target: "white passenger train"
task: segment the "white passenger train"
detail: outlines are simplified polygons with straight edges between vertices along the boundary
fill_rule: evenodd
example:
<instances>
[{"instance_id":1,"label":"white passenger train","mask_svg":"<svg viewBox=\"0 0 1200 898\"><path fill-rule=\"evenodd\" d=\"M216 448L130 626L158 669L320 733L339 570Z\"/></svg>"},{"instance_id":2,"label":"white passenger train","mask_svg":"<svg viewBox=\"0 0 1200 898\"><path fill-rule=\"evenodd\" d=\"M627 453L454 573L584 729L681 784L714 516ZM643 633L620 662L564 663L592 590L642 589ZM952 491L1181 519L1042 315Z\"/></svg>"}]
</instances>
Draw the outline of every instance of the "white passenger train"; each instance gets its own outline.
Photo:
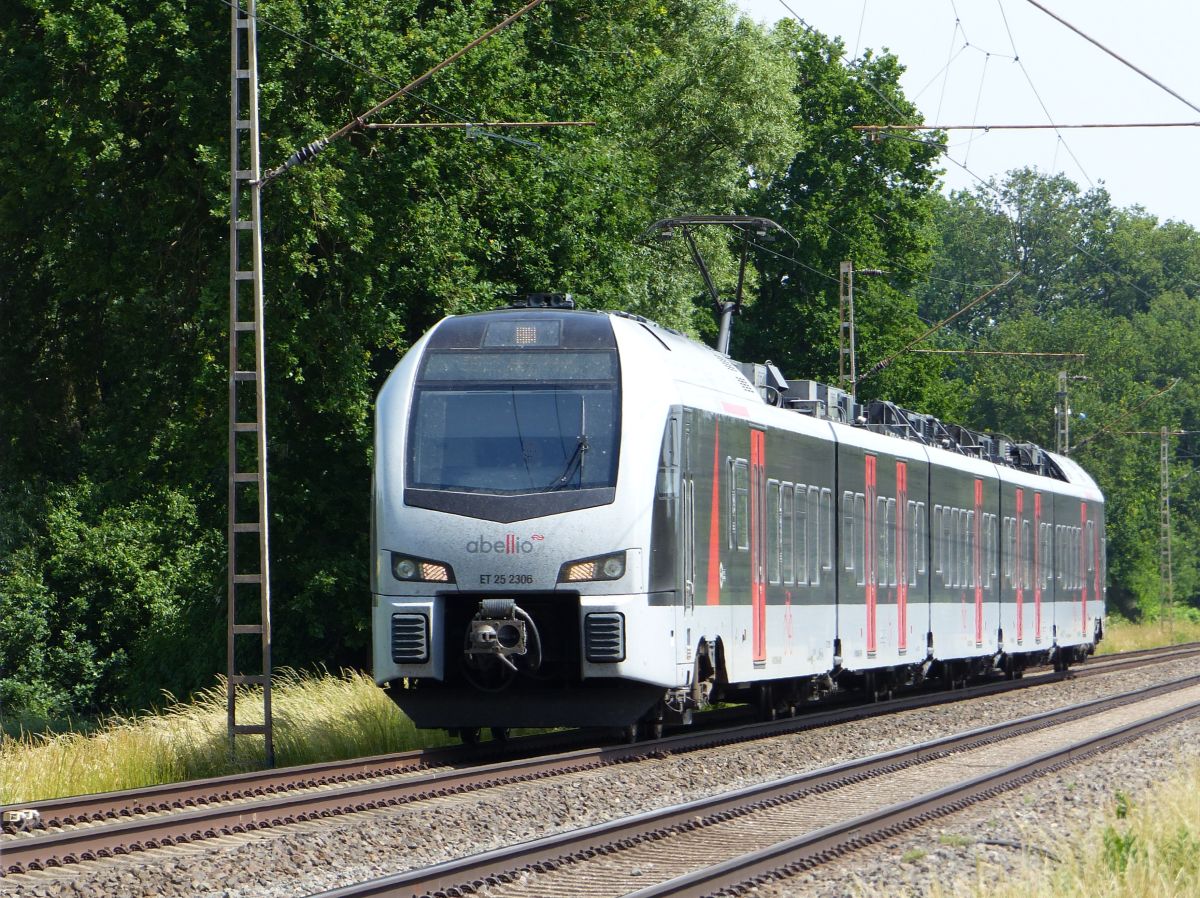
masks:
<instances>
[{"instance_id":1,"label":"white passenger train","mask_svg":"<svg viewBox=\"0 0 1200 898\"><path fill-rule=\"evenodd\" d=\"M472 739L482 727L578 725L658 729L717 699L757 701L768 715L849 683L880 692L936 674L952 682L999 668L1014 676L1032 662L1073 663L1093 651L1105 618L1104 500L1094 481L1076 463L1033 446L966 430L877 401L862 407L838 390L807 381L789 386L771 365L741 364L653 322L622 313L578 311L544 294L519 307L447 318L414 344L378 396L372 538L374 677L419 727L445 727Z\"/></svg>"}]
</instances>

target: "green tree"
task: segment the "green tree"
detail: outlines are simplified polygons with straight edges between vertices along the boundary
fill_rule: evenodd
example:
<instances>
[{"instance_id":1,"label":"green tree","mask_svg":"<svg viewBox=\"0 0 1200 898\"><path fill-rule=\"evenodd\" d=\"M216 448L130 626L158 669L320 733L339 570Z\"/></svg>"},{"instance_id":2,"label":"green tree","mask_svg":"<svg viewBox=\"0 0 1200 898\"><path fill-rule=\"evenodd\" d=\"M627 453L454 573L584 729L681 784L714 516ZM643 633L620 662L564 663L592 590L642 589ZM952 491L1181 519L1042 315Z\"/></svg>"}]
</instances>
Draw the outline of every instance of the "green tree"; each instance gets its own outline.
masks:
<instances>
[{"instance_id":1,"label":"green tree","mask_svg":"<svg viewBox=\"0 0 1200 898\"><path fill-rule=\"evenodd\" d=\"M740 354L772 359L790 376L835 380L837 375L838 270L841 260L851 260L858 269L881 268L887 277L858 280L856 313L860 372L889 357L924 330L910 296L928 268L933 245L932 210L937 150L927 144L895 140L870 140L851 126L885 121L916 122L917 112L898 87L902 68L894 57L867 55L851 64L843 63L843 44L786 21L775 27L778 39L786 40L796 69L795 115L799 123L802 145L781 177L762 179L750 209L782 224L792 237L761 254L762 286L736 335ZM908 356L864 382L863 395L881 396L934 411L946 411L949 394L938 395L938 363L923 357Z\"/></svg>"},{"instance_id":2,"label":"green tree","mask_svg":"<svg viewBox=\"0 0 1200 898\"><path fill-rule=\"evenodd\" d=\"M0 15L0 425L0 675L6 704L59 712L149 701L161 686L184 692L222 668L226 390L229 10L220 3L18 0ZM639 310L693 332L708 322L691 303L691 261L634 242L651 220L683 211L734 208L748 197L754 175L772 176L795 149L792 60L780 39L736 15L725 0L682 0L667 7L623 0L606 6L557 0L475 50L392 110L402 121L595 119L596 128L520 133L537 147L455 131L358 132L266 189L266 315L276 663L367 664L367 539L372 401L376 387L411 341L443 314L490 307L516 292L566 288L587 305ZM270 165L337 128L511 12L496 3L266 0L258 5L264 160ZM724 278L732 261L720 247L714 263Z\"/></svg>"},{"instance_id":3,"label":"green tree","mask_svg":"<svg viewBox=\"0 0 1200 898\"><path fill-rule=\"evenodd\" d=\"M967 419L972 425L1053 446L1059 370L1071 375L1072 453L1096 478L1107 497L1110 599L1124 614L1153 616L1160 611L1158 430L1163 426L1182 431L1196 428L1197 396L1193 380L1196 334L1197 257L1200 235L1177 221L1162 224L1139 208L1115 209L1103 188L1083 192L1066 178L1021 170L973 192L956 192L937 206L937 227L942 239L934 273L921 298L923 314L941 318L962 307L980 282L996 282L1017 270L1018 278L989 302L956 320L939 338L941 346L1009 352L1084 353L1085 360L963 357L951 369L969 406ZM1177 595L1181 601L1200 602L1193 558L1197 526L1192 439L1181 437L1172 476L1179 486L1173 498Z\"/></svg>"}]
</instances>

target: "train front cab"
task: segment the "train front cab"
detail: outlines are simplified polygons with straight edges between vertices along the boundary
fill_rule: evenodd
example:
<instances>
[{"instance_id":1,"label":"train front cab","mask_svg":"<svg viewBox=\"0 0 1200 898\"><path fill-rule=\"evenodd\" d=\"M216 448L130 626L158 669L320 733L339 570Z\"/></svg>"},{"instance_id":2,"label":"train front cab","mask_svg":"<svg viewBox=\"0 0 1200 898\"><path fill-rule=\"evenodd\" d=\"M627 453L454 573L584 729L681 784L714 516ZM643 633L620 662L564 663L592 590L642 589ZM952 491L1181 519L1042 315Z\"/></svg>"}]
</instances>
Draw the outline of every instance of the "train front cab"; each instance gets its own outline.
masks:
<instances>
[{"instance_id":1,"label":"train front cab","mask_svg":"<svg viewBox=\"0 0 1200 898\"><path fill-rule=\"evenodd\" d=\"M677 598L649 583L651 518L669 390L647 391L640 384L660 382L663 342L637 323L592 313L508 311L447 320L397 368L378 401L375 524L375 677L420 727L620 725L640 716L678 681L672 644ZM394 558L411 557L420 571L432 559L452 572L444 583L398 579ZM611 372L616 348L621 354L618 387L611 376L582 383L580 371ZM531 473L534 448L548 460ZM397 647L415 639L418 648L409 656ZM506 345L511 340L529 340L528 349ZM619 396L619 404L604 406L606 395ZM551 367L550 379L537 369Z\"/></svg>"}]
</instances>

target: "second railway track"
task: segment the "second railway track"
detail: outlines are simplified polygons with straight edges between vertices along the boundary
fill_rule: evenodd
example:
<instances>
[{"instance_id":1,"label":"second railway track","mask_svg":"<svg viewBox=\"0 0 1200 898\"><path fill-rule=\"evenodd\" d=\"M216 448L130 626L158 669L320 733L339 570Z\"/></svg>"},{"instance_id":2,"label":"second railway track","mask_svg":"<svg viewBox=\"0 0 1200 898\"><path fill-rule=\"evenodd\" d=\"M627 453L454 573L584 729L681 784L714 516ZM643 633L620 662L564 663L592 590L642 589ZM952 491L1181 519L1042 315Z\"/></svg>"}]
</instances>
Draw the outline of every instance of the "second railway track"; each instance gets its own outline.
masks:
<instances>
[{"instance_id":1,"label":"second railway track","mask_svg":"<svg viewBox=\"0 0 1200 898\"><path fill-rule=\"evenodd\" d=\"M453 896L483 891L490 898L540 898L549 894L583 898L703 896L783 876L836 853L850 851L1009 788L1086 755L1200 713L1200 675L1131 693L1072 706L685 804L324 893L321 898L403 898L428 895Z\"/></svg>"},{"instance_id":2,"label":"second railway track","mask_svg":"<svg viewBox=\"0 0 1200 898\"><path fill-rule=\"evenodd\" d=\"M911 696L890 702L822 712L787 721L746 726L714 732L697 732L634 746L593 747L548 757L510 759L488 764L471 763L466 769L457 769L468 761L462 751L432 752L268 772L126 793L37 803L43 818L53 824L46 830L5 836L0 843L0 869L10 874L205 839L366 810L386 808L445 795L503 786L636 760L651 754L659 757L763 737L774 733L817 728L848 720L904 711L954 699L975 698L1022 684L996 683L953 693ZM1101 659L1071 675L1076 678L1107 673L1117 669L1183 659L1200 652L1200 645ZM1025 685L1057 681L1062 675L1027 678ZM532 739L533 747L546 744Z\"/></svg>"}]
</instances>

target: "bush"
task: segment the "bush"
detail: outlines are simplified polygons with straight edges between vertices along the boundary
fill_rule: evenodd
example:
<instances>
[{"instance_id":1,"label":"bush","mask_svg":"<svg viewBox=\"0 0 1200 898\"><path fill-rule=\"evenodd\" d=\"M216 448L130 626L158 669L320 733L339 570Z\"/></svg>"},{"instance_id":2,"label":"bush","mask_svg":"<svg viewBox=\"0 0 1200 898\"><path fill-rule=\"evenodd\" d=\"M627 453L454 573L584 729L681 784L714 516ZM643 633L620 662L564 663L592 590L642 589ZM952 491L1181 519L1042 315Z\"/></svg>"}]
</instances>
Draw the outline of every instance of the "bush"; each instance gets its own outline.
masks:
<instances>
[{"instance_id":1,"label":"bush","mask_svg":"<svg viewBox=\"0 0 1200 898\"><path fill-rule=\"evenodd\" d=\"M51 488L39 497L29 494L5 504L7 549L0 558L0 705L6 713L59 717L115 707L142 707L155 702L163 689L184 693L196 682L210 681L219 657L223 596L213 593L211 584L221 582L221 537L200 525L197 504L181 490L169 489L113 504L87 479L68 486Z\"/></svg>"}]
</instances>

